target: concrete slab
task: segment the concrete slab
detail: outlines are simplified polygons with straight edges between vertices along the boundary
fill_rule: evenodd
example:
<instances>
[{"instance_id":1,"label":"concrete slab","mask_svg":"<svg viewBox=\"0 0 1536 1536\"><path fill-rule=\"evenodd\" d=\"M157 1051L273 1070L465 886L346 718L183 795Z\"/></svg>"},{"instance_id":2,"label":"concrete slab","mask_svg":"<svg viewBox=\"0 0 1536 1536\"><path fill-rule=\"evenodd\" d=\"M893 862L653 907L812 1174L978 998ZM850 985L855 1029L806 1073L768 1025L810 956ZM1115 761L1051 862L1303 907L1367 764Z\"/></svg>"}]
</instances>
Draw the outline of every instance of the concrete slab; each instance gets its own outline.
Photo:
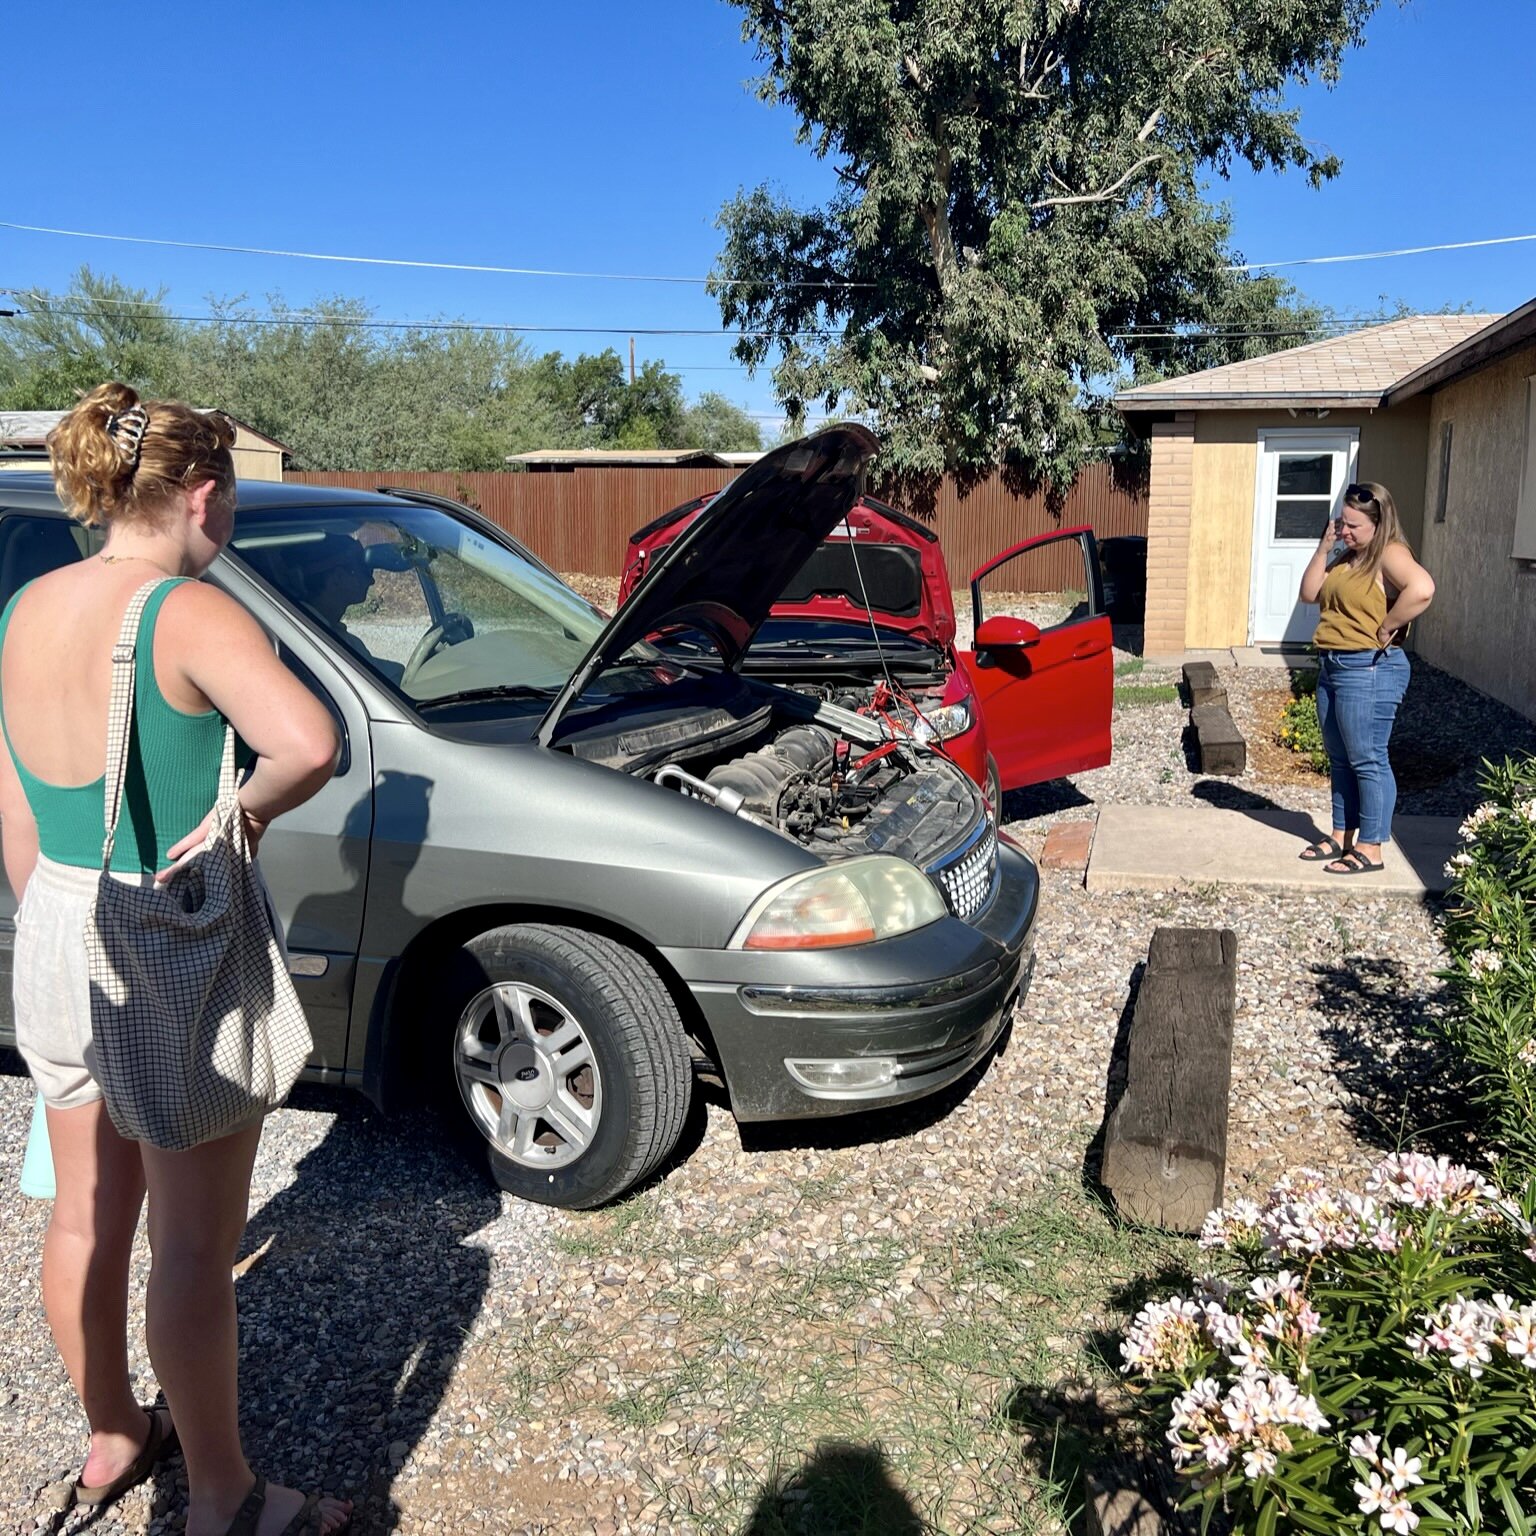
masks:
<instances>
[{"instance_id":1,"label":"concrete slab","mask_svg":"<svg viewBox=\"0 0 1536 1536\"><path fill-rule=\"evenodd\" d=\"M1383 873L1348 877L1326 874L1323 863L1303 863L1298 857L1303 845L1328 831L1320 819L1305 812L1280 809L1243 811L1214 808L1107 805L1100 810L1085 881L1088 891L1166 888L1183 884L1229 884L1271 890L1323 891L1353 897L1391 896L1418 897L1446 890L1445 862L1459 845L1457 817L1401 816L1394 821L1394 840L1385 848Z\"/></svg>"},{"instance_id":2,"label":"concrete slab","mask_svg":"<svg viewBox=\"0 0 1536 1536\"><path fill-rule=\"evenodd\" d=\"M1234 647L1231 653L1235 664L1240 667L1286 669L1293 670L1314 669L1318 663L1317 655L1298 648L1272 644L1264 645Z\"/></svg>"}]
</instances>

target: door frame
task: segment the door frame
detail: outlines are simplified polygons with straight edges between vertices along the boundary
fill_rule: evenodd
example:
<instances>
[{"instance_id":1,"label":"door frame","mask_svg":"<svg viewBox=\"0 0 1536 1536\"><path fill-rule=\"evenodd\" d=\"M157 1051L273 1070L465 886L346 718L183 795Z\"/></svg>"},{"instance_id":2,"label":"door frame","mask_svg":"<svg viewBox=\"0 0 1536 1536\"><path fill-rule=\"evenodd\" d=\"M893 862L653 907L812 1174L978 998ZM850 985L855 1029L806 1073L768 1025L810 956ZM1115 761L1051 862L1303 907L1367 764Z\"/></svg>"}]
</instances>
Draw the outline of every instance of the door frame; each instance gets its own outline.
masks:
<instances>
[{"instance_id":1,"label":"door frame","mask_svg":"<svg viewBox=\"0 0 1536 1536\"><path fill-rule=\"evenodd\" d=\"M1346 457L1346 469L1343 481L1335 494L1335 509L1340 502L1344 488L1355 480L1358 471L1359 426L1328 427L1320 424L1307 427L1260 427L1256 433L1257 450L1253 514L1250 529L1250 582L1246 644L1284 642L1258 642L1255 637L1262 574L1260 550L1268 545L1269 514L1276 496L1274 465L1279 452L1316 445L1321 451L1337 452L1342 441Z\"/></svg>"}]
</instances>

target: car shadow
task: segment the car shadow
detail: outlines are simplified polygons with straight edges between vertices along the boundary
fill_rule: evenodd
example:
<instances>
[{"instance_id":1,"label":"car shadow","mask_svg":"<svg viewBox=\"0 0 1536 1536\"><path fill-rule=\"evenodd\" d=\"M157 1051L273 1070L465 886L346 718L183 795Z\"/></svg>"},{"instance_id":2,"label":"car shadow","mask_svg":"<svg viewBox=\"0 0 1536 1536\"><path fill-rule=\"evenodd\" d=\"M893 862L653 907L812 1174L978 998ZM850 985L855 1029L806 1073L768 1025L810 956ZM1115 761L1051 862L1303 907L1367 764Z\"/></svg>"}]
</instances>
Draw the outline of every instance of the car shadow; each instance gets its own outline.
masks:
<instances>
[{"instance_id":1,"label":"car shadow","mask_svg":"<svg viewBox=\"0 0 1536 1536\"><path fill-rule=\"evenodd\" d=\"M356 1505L351 1528L360 1535L396 1530L401 1514L390 1490L401 1466L426 1435L487 1292L490 1255L469 1239L502 1214L502 1198L433 1115L418 1111L385 1119L355 1093L302 1086L292 1098L291 1109L326 1111L335 1117L323 1140L298 1162L293 1182L253 1212L240 1250L249 1267L238 1279L242 1424L250 1464L288 1485L350 1496Z\"/></svg>"},{"instance_id":2,"label":"car shadow","mask_svg":"<svg viewBox=\"0 0 1536 1536\"><path fill-rule=\"evenodd\" d=\"M1002 824L1027 821L1037 817L1094 806L1094 800L1079 789L1070 779L1061 778L1005 792L1002 798Z\"/></svg>"}]
</instances>

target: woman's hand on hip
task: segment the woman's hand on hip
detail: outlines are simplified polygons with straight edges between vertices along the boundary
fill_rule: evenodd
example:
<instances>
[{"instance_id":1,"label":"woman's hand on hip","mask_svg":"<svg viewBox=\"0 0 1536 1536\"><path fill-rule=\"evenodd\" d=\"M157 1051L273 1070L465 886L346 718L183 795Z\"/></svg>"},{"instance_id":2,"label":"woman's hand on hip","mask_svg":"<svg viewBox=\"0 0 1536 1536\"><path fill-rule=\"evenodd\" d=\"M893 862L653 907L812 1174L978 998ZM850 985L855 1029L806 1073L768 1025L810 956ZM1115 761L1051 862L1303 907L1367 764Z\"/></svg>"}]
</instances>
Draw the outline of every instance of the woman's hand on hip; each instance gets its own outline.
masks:
<instances>
[{"instance_id":1,"label":"woman's hand on hip","mask_svg":"<svg viewBox=\"0 0 1536 1536\"><path fill-rule=\"evenodd\" d=\"M156 874L156 883L165 884L201 851L206 844L214 813L212 809L195 830L173 845L168 851L170 862L166 868ZM251 813L242 805L240 809L244 822L248 850L253 858L256 854L258 845L268 824Z\"/></svg>"}]
</instances>

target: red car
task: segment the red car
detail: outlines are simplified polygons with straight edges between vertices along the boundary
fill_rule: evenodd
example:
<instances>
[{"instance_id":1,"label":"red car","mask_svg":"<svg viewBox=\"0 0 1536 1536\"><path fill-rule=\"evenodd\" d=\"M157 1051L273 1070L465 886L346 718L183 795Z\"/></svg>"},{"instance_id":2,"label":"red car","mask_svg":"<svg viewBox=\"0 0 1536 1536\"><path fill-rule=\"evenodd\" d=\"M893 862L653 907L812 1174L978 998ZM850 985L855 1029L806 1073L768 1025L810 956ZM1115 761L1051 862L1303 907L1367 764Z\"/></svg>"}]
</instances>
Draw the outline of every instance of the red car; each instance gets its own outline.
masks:
<instances>
[{"instance_id":1,"label":"red car","mask_svg":"<svg viewBox=\"0 0 1536 1536\"><path fill-rule=\"evenodd\" d=\"M983 788L996 814L1002 792L1103 765L1110 761L1113 664L1111 624L1104 605L1096 543L1090 527L1075 527L1024 541L995 556L970 577L975 648L960 650L950 580L936 534L921 522L866 495L800 570L754 638L743 670L867 713L882 712L912 733L940 737L948 754ZM679 536L713 497L705 495L671 511L631 535L619 593L621 606L640 582L656 553ZM1043 586L1066 596L1047 627L998 612L1000 592L1039 592ZM688 648L687 630L673 630L659 642Z\"/></svg>"}]
</instances>

